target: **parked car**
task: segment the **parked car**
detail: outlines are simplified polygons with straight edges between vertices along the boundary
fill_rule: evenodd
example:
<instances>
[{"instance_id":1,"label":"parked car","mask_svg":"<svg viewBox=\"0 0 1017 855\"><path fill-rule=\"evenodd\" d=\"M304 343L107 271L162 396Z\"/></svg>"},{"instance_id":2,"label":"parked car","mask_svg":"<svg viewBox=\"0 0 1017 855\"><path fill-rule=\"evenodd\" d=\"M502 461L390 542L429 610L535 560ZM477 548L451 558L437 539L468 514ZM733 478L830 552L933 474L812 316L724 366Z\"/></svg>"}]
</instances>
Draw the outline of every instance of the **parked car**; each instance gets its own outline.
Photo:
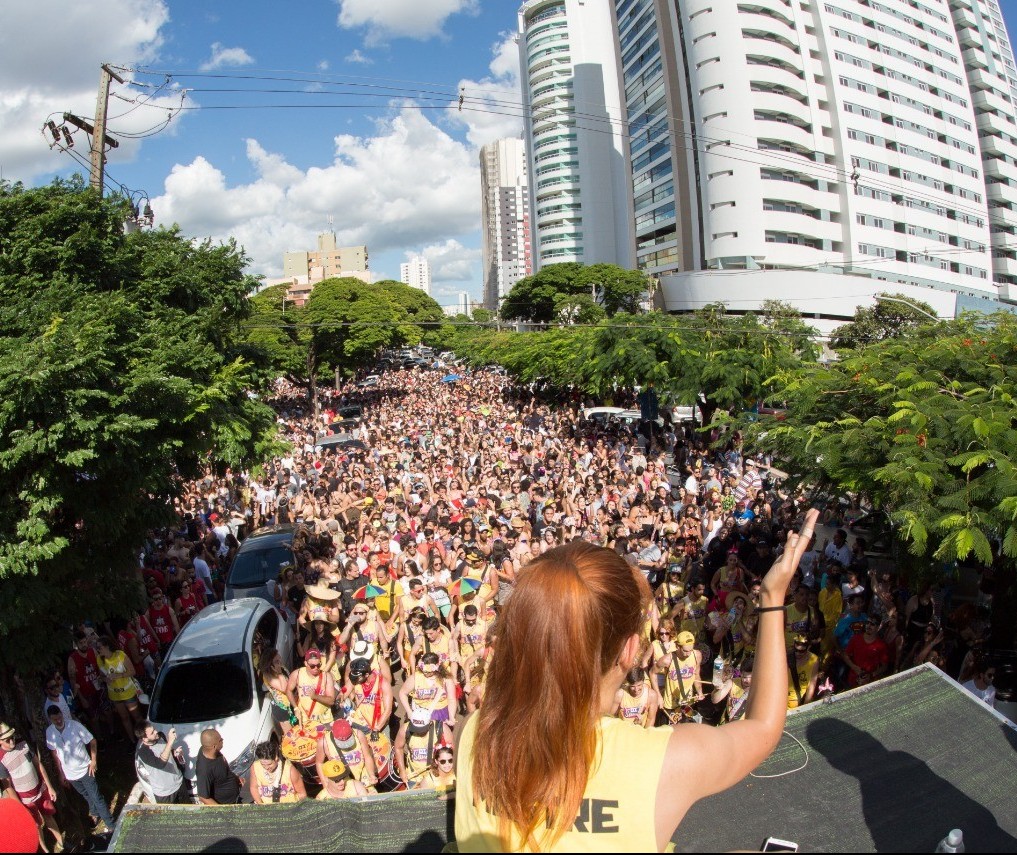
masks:
<instances>
[{"instance_id":1,"label":"parked car","mask_svg":"<svg viewBox=\"0 0 1017 855\"><path fill-rule=\"evenodd\" d=\"M245 539L237 553L227 573L225 592L225 600L231 600L249 597L259 597L273 605L266 583L271 579L276 579L284 565L295 563L292 547L292 540L295 528L289 525L262 528Z\"/></svg>"},{"instance_id":2,"label":"parked car","mask_svg":"<svg viewBox=\"0 0 1017 855\"><path fill-rule=\"evenodd\" d=\"M380 382L380 377L377 375L369 375L357 384L358 387L363 388L369 388L378 385Z\"/></svg>"},{"instance_id":3,"label":"parked car","mask_svg":"<svg viewBox=\"0 0 1017 855\"><path fill-rule=\"evenodd\" d=\"M275 608L259 598L245 598L208 606L189 621L171 645L159 673L152 693L149 717L156 729L165 733L174 727L184 750L184 775L193 781L202 730L215 727L223 739L222 753L235 774L246 777L254 758L255 745L274 737L271 703L255 665L262 652L272 646L279 652L287 669L292 666L293 631Z\"/></svg>"},{"instance_id":4,"label":"parked car","mask_svg":"<svg viewBox=\"0 0 1017 855\"><path fill-rule=\"evenodd\" d=\"M315 442L315 448L320 449L334 448L363 450L367 449L366 443L349 433L340 433L330 436L322 436L317 438Z\"/></svg>"},{"instance_id":5,"label":"parked car","mask_svg":"<svg viewBox=\"0 0 1017 855\"><path fill-rule=\"evenodd\" d=\"M628 426L637 425L642 419L640 410L609 406L584 408L583 412L584 418L597 422L603 425L613 420ZM664 423L663 419L659 417L655 420L657 425L662 427Z\"/></svg>"}]
</instances>

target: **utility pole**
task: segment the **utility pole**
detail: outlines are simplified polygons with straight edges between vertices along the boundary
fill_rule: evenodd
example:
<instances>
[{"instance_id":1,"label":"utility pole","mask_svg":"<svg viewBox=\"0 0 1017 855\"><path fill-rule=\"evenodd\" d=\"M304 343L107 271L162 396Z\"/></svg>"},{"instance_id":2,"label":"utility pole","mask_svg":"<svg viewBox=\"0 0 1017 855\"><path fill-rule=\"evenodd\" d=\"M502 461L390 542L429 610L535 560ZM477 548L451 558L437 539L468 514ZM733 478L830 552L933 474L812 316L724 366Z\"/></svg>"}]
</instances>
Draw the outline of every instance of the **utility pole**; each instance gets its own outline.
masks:
<instances>
[{"instance_id":1,"label":"utility pole","mask_svg":"<svg viewBox=\"0 0 1017 855\"><path fill-rule=\"evenodd\" d=\"M95 116L95 127L92 135L91 156L90 186L98 190L101 196L104 189L104 176L106 137L106 122L110 85L112 78L122 84L126 81L110 69L108 65L102 64Z\"/></svg>"}]
</instances>

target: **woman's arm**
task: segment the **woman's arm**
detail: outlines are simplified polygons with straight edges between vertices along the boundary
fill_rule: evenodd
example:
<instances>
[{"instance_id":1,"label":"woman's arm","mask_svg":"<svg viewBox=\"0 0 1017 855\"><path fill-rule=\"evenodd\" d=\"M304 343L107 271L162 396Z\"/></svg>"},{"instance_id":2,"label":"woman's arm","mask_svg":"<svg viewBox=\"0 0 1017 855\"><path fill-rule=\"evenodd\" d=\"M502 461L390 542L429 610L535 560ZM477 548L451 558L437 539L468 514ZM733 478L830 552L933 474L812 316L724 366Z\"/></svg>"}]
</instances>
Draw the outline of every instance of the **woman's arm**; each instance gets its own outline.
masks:
<instances>
[{"instance_id":1,"label":"woman's arm","mask_svg":"<svg viewBox=\"0 0 1017 855\"><path fill-rule=\"evenodd\" d=\"M752 689L745 718L720 728L692 725L676 728L670 740L657 792L656 809L656 831L659 846L669 840L678 824L695 801L733 786L761 763L772 751L779 741L786 720L788 676L785 656L783 604L787 587L807 546L818 517L818 511L809 510L800 535L790 534L785 551L762 580L758 637ZM689 767L700 771L693 780L687 776Z\"/></svg>"}]
</instances>

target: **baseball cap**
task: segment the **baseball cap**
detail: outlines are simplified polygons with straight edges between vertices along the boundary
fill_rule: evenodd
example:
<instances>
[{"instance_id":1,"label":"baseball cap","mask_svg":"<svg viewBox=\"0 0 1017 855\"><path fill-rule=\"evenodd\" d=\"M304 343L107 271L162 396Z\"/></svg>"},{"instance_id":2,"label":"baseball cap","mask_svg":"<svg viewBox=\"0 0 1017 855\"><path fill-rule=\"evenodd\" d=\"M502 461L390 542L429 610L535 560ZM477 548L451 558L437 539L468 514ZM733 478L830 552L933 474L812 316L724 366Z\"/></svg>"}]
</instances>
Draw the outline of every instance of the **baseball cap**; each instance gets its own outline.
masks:
<instances>
[{"instance_id":1,"label":"baseball cap","mask_svg":"<svg viewBox=\"0 0 1017 855\"><path fill-rule=\"evenodd\" d=\"M689 645L695 643L695 637L690 631L683 631L678 634L676 641L678 645L683 646Z\"/></svg>"},{"instance_id":2,"label":"baseball cap","mask_svg":"<svg viewBox=\"0 0 1017 855\"><path fill-rule=\"evenodd\" d=\"M356 740L350 723L344 719L339 719L334 722L331 729L332 735L336 741L340 748L348 749L355 746Z\"/></svg>"}]
</instances>

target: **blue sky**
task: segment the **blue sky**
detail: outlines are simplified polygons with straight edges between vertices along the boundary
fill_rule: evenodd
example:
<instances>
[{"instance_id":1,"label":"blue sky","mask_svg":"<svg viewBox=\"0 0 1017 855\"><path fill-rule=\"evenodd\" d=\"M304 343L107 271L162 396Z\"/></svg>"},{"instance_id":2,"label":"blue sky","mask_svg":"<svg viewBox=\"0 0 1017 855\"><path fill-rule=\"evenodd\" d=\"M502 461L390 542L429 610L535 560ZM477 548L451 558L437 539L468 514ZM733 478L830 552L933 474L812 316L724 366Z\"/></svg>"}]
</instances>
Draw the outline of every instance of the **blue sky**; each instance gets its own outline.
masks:
<instances>
[{"instance_id":1,"label":"blue sky","mask_svg":"<svg viewBox=\"0 0 1017 855\"><path fill-rule=\"evenodd\" d=\"M424 252L432 262L434 297L446 305L461 291L481 296L479 145L520 131L517 58L512 40L518 6L500 0L305 0L299 3L221 2L206 5L176 0L40 0L31 4L5 4L0 14L0 51L5 57L0 77L0 125L15 132L0 134L0 166L6 179L38 184L82 169L68 155L49 149L38 129L51 113L59 125L62 111L93 117L100 62L140 69L126 75L135 85L114 85L109 127L123 144L108 157L110 179L149 196L159 224L178 222L186 234L223 239L234 235L248 250L254 272L279 276L283 250L311 248L332 215L341 244L367 243L375 276L396 277L407 254ZM460 86L465 86L468 108L499 102L493 113L455 109ZM75 150L87 155L87 137L75 134ZM287 92L211 92L212 88ZM291 78L296 80L237 79L241 76ZM299 109L268 108L280 104L307 105ZM132 138L153 128L158 132L143 139Z\"/></svg>"},{"instance_id":2,"label":"blue sky","mask_svg":"<svg viewBox=\"0 0 1017 855\"><path fill-rule=\"evenodd\" d=\"M479 145L520 132L517 54L512 41L519 5L511 0L305 0L295 3L230 0L205 4L168 0L34 0L30 3L2 3L0 16L0 175L35 185L81 169L65 154L48 149L39 127L67 110L88 118L94 114L99 64L104 62L152 71L127 73L135 85L113 87L110 128L123 144L109 156L110 178L150 197L159 225L178 223L188 236L238 239L252 259L252 272L278 276L284 250L310 248L332 215L341 244L367 243L375 275L395 278L406 255L423 252L431 261L436 299L453 305L460 290L481 297ZM1017 0L1001 0L1011 35L1017 30ZM210 88L287 89L291 92L209 92ZM454 101L464 85L468 110L459 113ZM142 139L132 138L162 124L173 113L167 128ZM87 154L87 138L78 131L75 150ZM307 109L268 109L271 104L308 104ZM296 81L243 80L238 77L293 77ZM324 104L353 104L349 109L325 108ZM259 109L212 109L247 104Z\"/></svg>"}]
</instances>

